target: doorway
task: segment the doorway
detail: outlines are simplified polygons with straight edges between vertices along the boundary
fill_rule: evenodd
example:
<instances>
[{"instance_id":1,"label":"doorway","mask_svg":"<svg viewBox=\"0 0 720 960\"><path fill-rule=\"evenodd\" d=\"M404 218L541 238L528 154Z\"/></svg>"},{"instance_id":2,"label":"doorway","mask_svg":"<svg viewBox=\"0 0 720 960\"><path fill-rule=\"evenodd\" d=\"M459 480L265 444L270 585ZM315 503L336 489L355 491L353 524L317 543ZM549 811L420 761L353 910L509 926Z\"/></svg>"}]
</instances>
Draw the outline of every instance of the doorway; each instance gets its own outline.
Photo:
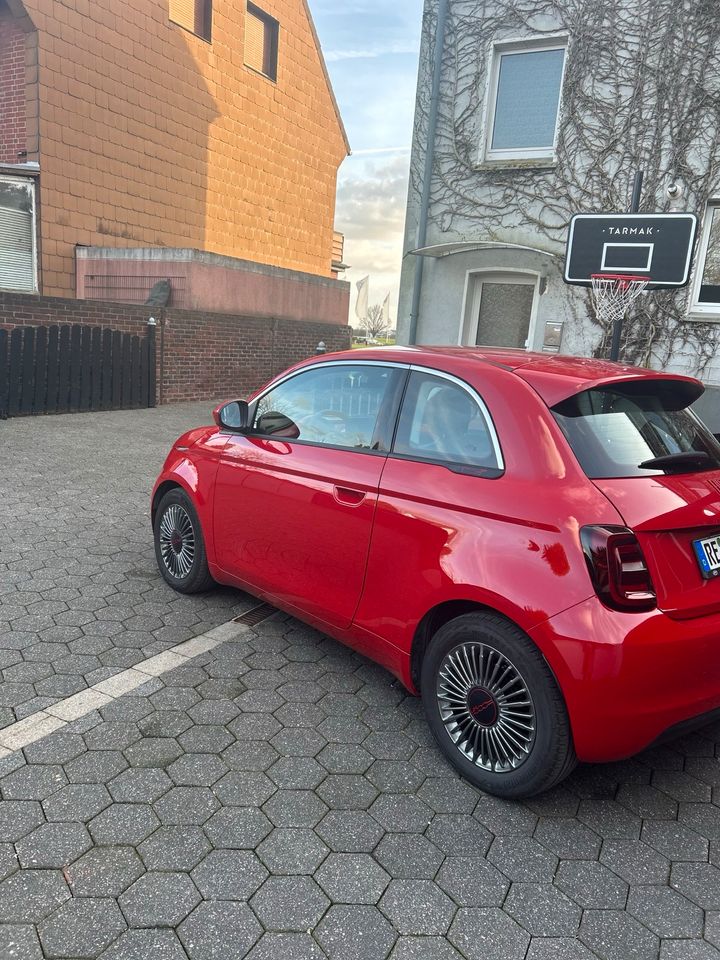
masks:
<instances>
[{"instance_id":1,"label":"doorway","mask_svg":"<svg viewBox=\"0 0 720 960\"><path fill-rule=\"evenodd\" d=\"M465 345L474 345L528 349L532 346L536 308L536 294L539 278L535 275L506 271L502 272L479 272L470 274L466 299L466 313L461 342Z\"/></svg>"}]
</instances>

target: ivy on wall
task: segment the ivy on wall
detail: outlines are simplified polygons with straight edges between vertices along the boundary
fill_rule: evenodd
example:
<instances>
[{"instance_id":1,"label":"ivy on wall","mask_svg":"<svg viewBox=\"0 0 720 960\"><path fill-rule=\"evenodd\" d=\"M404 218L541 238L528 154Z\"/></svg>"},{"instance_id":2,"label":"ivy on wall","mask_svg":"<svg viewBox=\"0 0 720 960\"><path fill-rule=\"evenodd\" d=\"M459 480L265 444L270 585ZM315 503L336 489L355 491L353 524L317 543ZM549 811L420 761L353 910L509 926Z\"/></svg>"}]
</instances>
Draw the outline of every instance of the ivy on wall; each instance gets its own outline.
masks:
<instances>
[{"instance_id":1,"label":"ivy on wall","mask_svg":"<svg viewBox=\"0 0 720 960\"><path fill-rule=\"evenodd\" d=\"M432 228L462 239L514 242L530 226L536 247L562 254L570 218L575 212L627 211L635 169L642 168L645 174L641 211L654 212L670 209L665 189L674 181L684 186L683 208L702 214L707 199L720 189L720 20L717 0L450 0L443 60L443 77L430 212ZM483 162L480 148L492 40L541 36L567 31L569 40L556 163L544 166L530 160L498 165ZM622 356L628 362L664 367L673 356L686 355L697 373L704 374L720 345L719 325L686 320L687 291L667 291L639 298L626 325ZM606 356L611 331L597 320L588 295L568 298L577 323L596 331L590 348L596 356ZM423 62L415 119L417 143L425 143L432 63ZM438 0L426 0L423 50L428 61L432 54ZM415 151L411 172L412 190L420 196L423 151Z\"/></svg>"}]
</instances>

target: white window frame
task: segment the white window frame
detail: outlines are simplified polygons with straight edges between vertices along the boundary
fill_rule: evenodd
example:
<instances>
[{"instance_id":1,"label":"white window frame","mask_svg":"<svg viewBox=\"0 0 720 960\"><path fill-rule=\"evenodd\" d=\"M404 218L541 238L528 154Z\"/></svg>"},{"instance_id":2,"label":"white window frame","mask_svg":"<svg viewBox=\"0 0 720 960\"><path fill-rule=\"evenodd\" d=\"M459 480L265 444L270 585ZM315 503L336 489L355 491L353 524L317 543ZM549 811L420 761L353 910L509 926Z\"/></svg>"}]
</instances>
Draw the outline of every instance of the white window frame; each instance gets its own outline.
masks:
<instances>
[{"instance_id":1,"label":"white window frame","mask_svg":"<svg viewBox=\"0 0 720 960\"><path fill-rule=\"evenodd\" d=\"M567 34L559 34L540 38L512 39L492 42L490 48L488 61L490 65L484 112L484 129L480 161L493 161L527 159L537 159L554 160L556 156L557 139L562 106L562 98L567 60L569 38ZM553 142L551 146L531 148L492 149L492 143L497 103L501 58L506 53L528 53L561 49L564 53Z\"/></svg>"},{"instance_id":2,"label":"white window frame","mask_svg":"<svg viewBox=\"0 0 720 960\"><path fill-rule=\"evenodd\" d=\"M714 318L720 320L720 304L705 303L699 300L708 250L713 216L709 216L710 211L716 211L720 217L720 197L712 197L707 202L703 219L702 231L695 263L694 275L691 288L690 309L690 314L705 319Z\"/></svg>"},{"instance_id":3,"label":"white window frame","mask_svg":"<svg viewBox=\"0 0 720 960\"><path fill-rule=\"evenodd\" d=\"M37 294L39 290L38 285L38 254L37 231L37 184L35 178L0 174L0 181L13 183L29 187L32 201L31 238L32 254L32 277L33 289L0 287L0 292L15 292Z\"/></svg>"},{"instance_id":4,"label":"white window frame","mask_svg":"<svg viewBox=\"0 0 720 960\"><path fill-rule=\"evenodd\" d=\"M533 350L536 334L542 274L534 270L521 268L488 267L471 269L466 272L465 284L458 336L458 345L476 346L483 283L499 283L533 286L533 300L527 338L525 344L525 350Z\"/></svg>"}]
</instances>

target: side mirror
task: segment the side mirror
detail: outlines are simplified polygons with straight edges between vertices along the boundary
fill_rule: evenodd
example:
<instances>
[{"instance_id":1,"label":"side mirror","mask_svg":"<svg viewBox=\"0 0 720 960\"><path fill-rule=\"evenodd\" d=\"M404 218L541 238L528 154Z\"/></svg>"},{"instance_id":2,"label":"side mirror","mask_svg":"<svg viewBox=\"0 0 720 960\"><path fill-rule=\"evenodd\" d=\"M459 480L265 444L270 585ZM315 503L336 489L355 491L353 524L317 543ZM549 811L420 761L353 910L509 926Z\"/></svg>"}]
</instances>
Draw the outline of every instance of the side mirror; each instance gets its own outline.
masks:
<instances>
[{"instance_id":1,"label":"side mirror","mask_svg":"<svg viewBox=\"0 0 720 960\"><path fill-rule=\"evenodd\" d=\"M234 400L236 401L225 402L217 406L213 411L213 418L216 425L222 429L227 429L238 432L243 432L247 430L249 423L249 407L247 402L243 400Z\"/></svg>"}]
</instances>

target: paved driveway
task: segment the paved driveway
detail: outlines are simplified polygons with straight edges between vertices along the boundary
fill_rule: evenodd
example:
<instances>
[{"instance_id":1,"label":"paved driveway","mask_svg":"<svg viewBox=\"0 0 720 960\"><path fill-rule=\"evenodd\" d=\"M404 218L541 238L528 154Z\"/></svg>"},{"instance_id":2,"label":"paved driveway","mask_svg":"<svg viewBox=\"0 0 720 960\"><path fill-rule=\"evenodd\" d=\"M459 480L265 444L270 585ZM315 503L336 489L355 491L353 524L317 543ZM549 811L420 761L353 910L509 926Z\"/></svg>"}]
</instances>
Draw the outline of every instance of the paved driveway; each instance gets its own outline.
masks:
<instances>
[{"instance_id":1,"label":"paved driveway","mask_svg":"<svg viewBox=\"0 0 720 960\"><path fill-rule=\"evenodd\" d=\"M128 694L112 696L59 729L0 760L0 959L51 958L300 960L307 958L422 960L559 960L655 958L678 960L720 959L720 891L719 726L620 764L580 768L563 786L530 803L507 803L484 796L454 776L432 744L416 700L406 696L386 672L280 613L251 628L211 629L248 608L253 601L229 590L190 599L174 597L156 577L146 517L148 490L166 446L185 424L203 419L204 405L0 423L3 464L0 559L2 686L7 723L37 710L63 711L61 701L87 685L104 684L110 671L140 678ZM157 653L166 657L160 677L140 673Z\"/></svg>"}]
</instances>

